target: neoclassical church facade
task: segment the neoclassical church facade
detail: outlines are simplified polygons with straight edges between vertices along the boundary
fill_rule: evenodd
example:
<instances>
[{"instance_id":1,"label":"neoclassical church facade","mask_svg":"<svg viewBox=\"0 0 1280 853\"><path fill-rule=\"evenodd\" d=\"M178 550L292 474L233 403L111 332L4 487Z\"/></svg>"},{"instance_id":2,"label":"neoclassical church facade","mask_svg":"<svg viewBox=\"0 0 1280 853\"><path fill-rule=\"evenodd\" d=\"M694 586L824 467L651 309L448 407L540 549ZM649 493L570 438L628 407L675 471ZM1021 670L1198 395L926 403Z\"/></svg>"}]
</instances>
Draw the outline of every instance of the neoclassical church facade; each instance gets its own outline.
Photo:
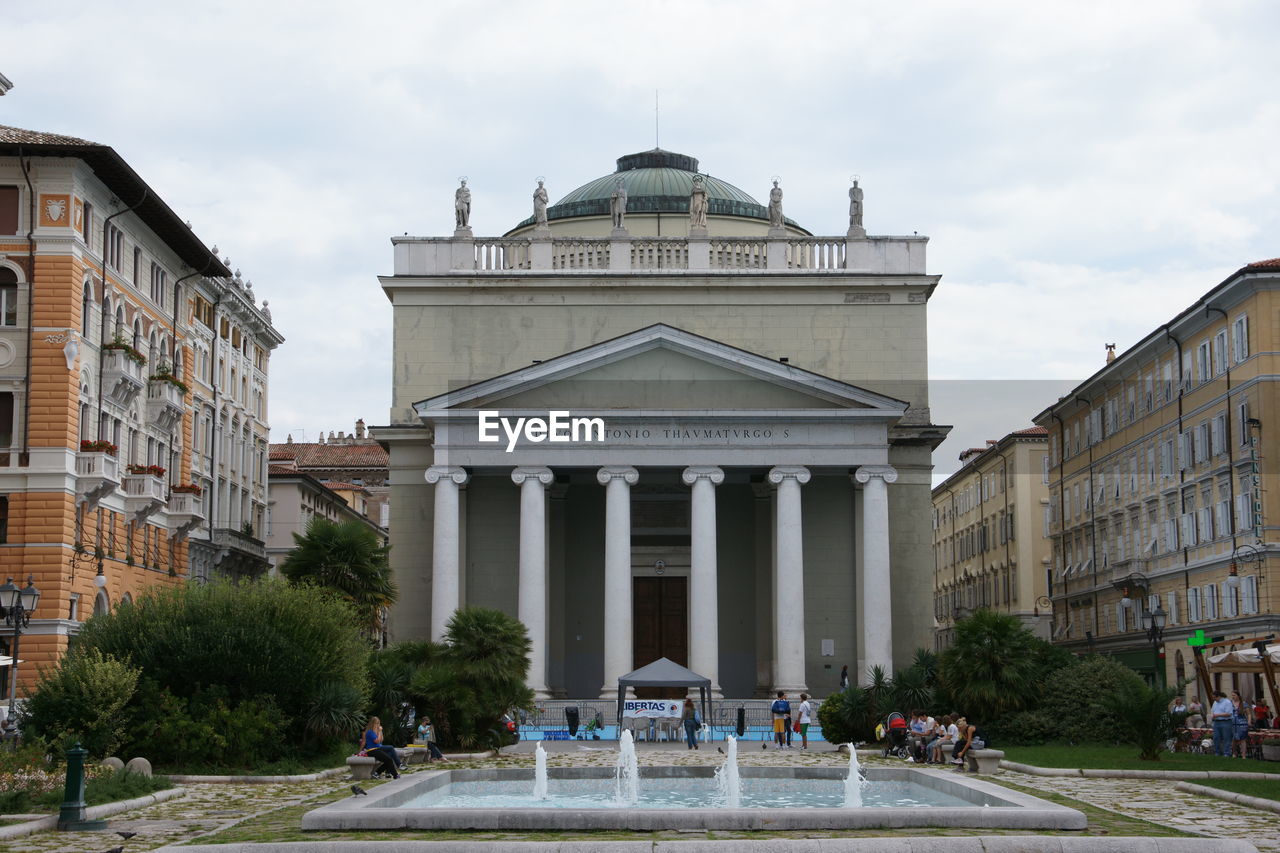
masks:
<instances>
[{"instance_id":1,"label":"neoclassical church facade","mask_svg":"<svg viewBox=\"0 0 1280 853\"><path fill-rule=\"evenodd\" d=\"M470 604L497 608L521 618L533 639L530 684L540 696L614 696L617 677L663 656L692 668L725 697L755 697L777 689L829 693L845 664L854 673L908 663L915 648L929 645L933 627L930 510L931 453L948 430L931 422L927 393L926 312L938 276L925 273L925 237L868 237L862 226L862 192L852 188L848 231L819 238L784 216L776 183L767 205L700 170L694 158L657 149L619 159L617 169L550 205L540 185L532 216L496 239L473 236L470 190L459 187L452 237L394 237L394 273L379 279L394 308L394 393L390 424L373 430L390 455L392 563L401 596L390 626L393 639L440 638L454 609Z\"/></svg>"}]
</instances>

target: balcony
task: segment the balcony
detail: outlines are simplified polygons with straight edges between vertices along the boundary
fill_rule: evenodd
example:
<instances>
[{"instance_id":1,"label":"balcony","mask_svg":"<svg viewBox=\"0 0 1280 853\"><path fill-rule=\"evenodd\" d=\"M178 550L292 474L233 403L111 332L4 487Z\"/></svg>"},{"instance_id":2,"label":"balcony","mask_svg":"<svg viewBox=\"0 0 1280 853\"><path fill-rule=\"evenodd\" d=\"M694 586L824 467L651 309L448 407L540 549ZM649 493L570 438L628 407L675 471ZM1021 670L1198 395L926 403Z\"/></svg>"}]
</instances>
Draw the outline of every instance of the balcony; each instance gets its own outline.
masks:
<instances>
[{"instance_id":1,"label":"balcony","mask_svg":"<svg viewBox=\"0 0 1280 853\"><path fill-rule=\"evenodd\" d=\"M100 500L117 489L121 485L120 462L115 456L105 452L77 452L76 457L76 487L78 501L86 505L89 510L96 507Z\"/></svg>"},{"instance_id":2,"label":"balcony","mask_svg":"<svg viewBox=\"0 0 1280 853\"><path fill-rule=\"evenodd\" d=\"M164 432L172 432L181 422L184 410L185 394L184 390L172 381L163 378L157 379L153 377L148 381L147 420Z\"/></svg>"},{"instance_id":3,"label":"balcony","mask_svg":"<svg viewBox=\"0 0 1280 853\"><path fill-rule=\"evenodd\" d=\"M264 574L270 567L264 542L240 530L229 528L211 528L208 540L191 539L193 554L204 551L202 562L205 558L218 574L234 579L251 578Z\"/></svg>"},{"instance_id":4,"label":"balcony","mask_svg":"<svg viewBox=\"0 0 1280 853\"><path fill-rule=\"evenodd\" d=\"M1149 582L1147 578L1150 560L1142 558L1132 558L1112 563L1110 574L1110 584L1118 589L1129 587L1145 590Z\"/></svg>"},{"instance_id":5,"label":"balcony","mask_svg":"<svg viewBox=\"0 0 1280 853\"><path fill-rule=\"evenodd\" d=\"M103 371L102 386L108 398L122 406L128 406L133 402L146 384L143 373L145 360L141 363L135 358L136 352L131 349L110 348L103 351Z\"/></svg>"},{"instance_id":6,"label":"balcony","mask_svg":"<svg viewBox=\"0 0 1280 853\"><path fill-rule=\"evenodd\" d=\"M137 521L141 521L166 505L166 484L162 476L149 473L129 473L124 476L123 486L126 510L134 515Z\"/></svg>"},{"instance_id":7,"label":"balcony","mask_svg":"<svg viewBox=\"0 0 1280 853\"><path fill-rule=\"evenodd\" d=\"M202 496L186 492L171 492L168 500L167 511L170 530L179 538L187 535L190 531L205 521Z\"/></svg>"}]
</instances>

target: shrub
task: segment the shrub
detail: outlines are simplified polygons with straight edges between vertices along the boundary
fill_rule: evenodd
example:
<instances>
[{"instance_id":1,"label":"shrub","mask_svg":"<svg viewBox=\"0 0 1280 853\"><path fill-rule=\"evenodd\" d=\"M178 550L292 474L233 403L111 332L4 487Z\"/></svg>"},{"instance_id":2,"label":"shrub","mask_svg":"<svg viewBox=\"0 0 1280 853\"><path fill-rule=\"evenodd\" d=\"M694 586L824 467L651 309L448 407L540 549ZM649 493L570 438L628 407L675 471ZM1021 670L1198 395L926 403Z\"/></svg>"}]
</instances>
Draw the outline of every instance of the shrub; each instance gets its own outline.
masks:
<instances>
[{"instance_id":1,"label":"shrub","mask_svg":"<svg viewBox=\"0 0 1280 853\"><path fill-rule=\"evenodd\" d=\"M990 741L1001 746L1038 745L1060 740L1062 736L1062 727L1053 717L1041 710L1028 710L1005 715L994 720L986 726Z\"/></svg>"},{"instance_id":2,"label":"shrub","mask_svg":"<svg viewBox=\"0 0 1280 853\"><path fill-rule=\"evenodd\" d=\"M1107 698L1135 685L1142 685L1142 680L1133 670L1110 658L1095 655L1080 659L1072 665L1058 671L1044 686L1040 709L1059 725L1059 739L1072 743L1115 743L1119 738L1119 717L1109 705Z\"/></svg>"},{"instance_id":3,"label":"shrub","mask_svg":"<svg viewBox=\"0 0 1280 853\"><path fill-rule=\"evenodd\" d=\"M818 710L818 717L824 737L827 741L835 744L873 741L878 712L870 694L862 687L852 685L846 689L834 694L823 701Z\"/></svg>"},{"instance_id":4,"label":"shrub","mask_svg":"<svg viewBox=\"0 0 1280 853\"><path fill-rule=\"evenodd\" d=\"M503 715L514 708L532 708L532 691L525 685L531 647L525 625L497 610L473 607L456 611L447 627L444 646L433 657L429 646L426 652L430 659L419 668L409 684L409 692L420 712L428 711L437 728L437 739L443 744L456 744L467 749L486 742L499 746L510 740L500 723Z\"/></svg>"},{"instance_id":5,"label":"shrub","mask_svg":"<svg viewBox=\"0 0 1280 853\"><path fill-rule=\"evenodd\" d=\"M1175 736L1176 725L1169 708L1171 701L1181 691L1182 684L1169 688L1152 687L1140 681L1124 683L1117 692L1104 698L1106 707L1116 717L1120 738L1139 747L1139 759L1157 761L1167 741Z\"/></svg>"},{"instance_id":6,"label":"shrub","mask_svg":"<svg viewBox=\"0 0 1280 853\"><path fill-rule=\"evenodd\" d=\"M268 579L236 585L220 583L150 590L134 603L88 619L73 648L125 659L141 671L137 692L124 710L128 722L127 752L146 755L158 763L262 764L283 758L329 753L339 739L354 743L365 689L364 666L369 653L350 608L329 592ZM41 716L58 719L58 710L48 707ZM331 726L314 724L327 713ZM225 760L214 754L213 745L224 750Z\"/></svg>"},{"instance_id":7,"label":"shrub","mask_svg":"<svg viewBox=\"0 0 1280 853\"><path fill-rule=\"evenodd\" d=\"M112 754L124 739L128 718L125 710L136 690L141 671L118 658L95 648L77 647L63 657L55 667L43 672L36 687L21 712L21 728L29 734L47 740L55 755L60 756L77 741L94 757L103 757Z\"/></svg>"}]
</instances>

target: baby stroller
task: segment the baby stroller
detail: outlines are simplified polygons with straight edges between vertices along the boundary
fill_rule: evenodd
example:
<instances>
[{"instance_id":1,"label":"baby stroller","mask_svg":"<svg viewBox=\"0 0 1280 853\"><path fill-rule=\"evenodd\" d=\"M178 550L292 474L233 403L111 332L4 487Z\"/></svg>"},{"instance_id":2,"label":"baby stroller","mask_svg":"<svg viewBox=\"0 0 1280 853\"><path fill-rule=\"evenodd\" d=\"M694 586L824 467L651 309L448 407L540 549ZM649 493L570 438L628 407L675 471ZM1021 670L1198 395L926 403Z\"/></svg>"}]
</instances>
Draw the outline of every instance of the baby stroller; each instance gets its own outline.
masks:
<instances>
[{"instance_id":1,"label":"baby stroller","mask_svg":"<svg viewBox=\"0 0 1280 853\"><path fill-rule=\"evenodd\" d=\"M885 757L907 758L911 755L908 745L908 727L904 716L896 711L889 714L883 725L886 733L886 744L881 755Z\"/></svg>"}]
</instances>

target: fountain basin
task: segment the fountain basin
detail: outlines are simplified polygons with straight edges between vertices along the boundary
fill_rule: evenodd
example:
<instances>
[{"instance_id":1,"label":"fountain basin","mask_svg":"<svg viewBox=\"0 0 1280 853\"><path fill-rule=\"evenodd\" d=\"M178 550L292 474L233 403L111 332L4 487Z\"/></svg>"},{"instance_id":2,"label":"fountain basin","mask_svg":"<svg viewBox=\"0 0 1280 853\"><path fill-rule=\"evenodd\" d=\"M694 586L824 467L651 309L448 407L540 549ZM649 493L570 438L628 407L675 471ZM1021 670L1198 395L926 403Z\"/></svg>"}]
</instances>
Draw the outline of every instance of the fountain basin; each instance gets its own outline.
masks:
<instances>
[{"instance_id":1,"label":"fountain basin","mask_svg":"<svg viewBox=\"0 0 1280 853\"><path fill-rule=\"evenodd\" d=\"M522 807L531 798L534 778L532 769L455 770L420 773L375 788L368 797L352 797L314 809L302 817L303 830L433 829L554 829L577 830L622 829L641 831L669 829L778 830L936 827L1047 829L1083 829L1088 822L1081 812L954 772L902 767L868 769L870 783L893 783L894 788L938 794L940 805L871 805L877 795L869 793L865 807L802 806L725 808L714 805L713 766L641 767L641 790L680 791L705 783L705 804L693 807L618 807L603 801L598 806ZM847 772L843 767L741 767L745 803L748 790L786 789L801 802L828 802L824 791L841 789ZM549 771L550 791L586 788L592 781L603 791L612 792L614 780L612 768L554 768ZM487 807L454 807L423 805L447 797L455 786L461 791L513 792L512 804ZM811 797L804 794L804 785L812 785Z\"/></svg>"}]
</instances>

